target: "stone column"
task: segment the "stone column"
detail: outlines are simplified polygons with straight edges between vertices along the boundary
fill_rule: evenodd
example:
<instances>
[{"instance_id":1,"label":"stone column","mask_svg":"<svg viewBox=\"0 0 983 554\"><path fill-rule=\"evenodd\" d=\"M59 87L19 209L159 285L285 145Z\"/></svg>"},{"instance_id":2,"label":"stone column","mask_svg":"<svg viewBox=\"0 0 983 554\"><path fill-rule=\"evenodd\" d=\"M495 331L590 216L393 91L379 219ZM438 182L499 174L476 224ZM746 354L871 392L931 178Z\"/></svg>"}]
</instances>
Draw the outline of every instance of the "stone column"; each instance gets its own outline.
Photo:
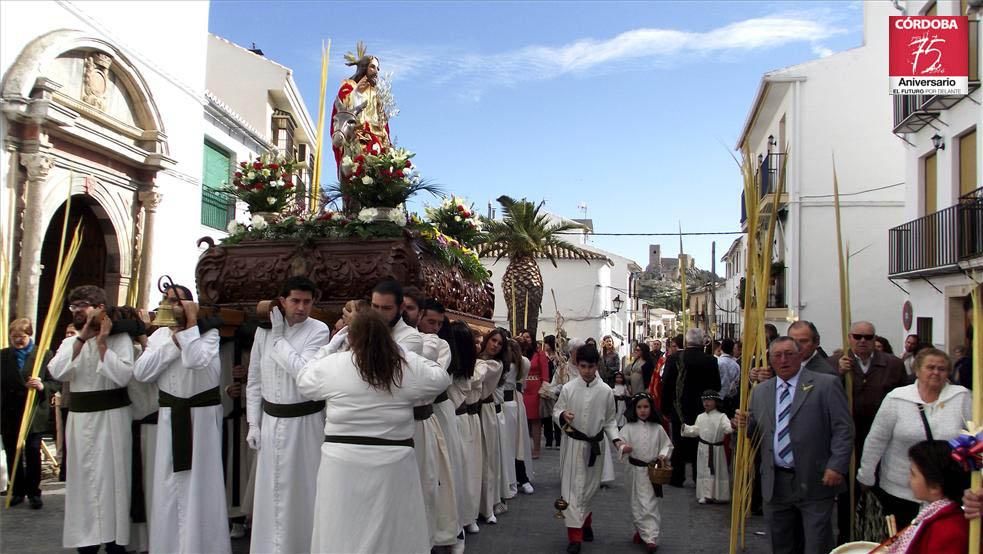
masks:
<instances>
[{"instance_id":1,"label":"stone column","mask_svg":"<svg viewBox=\"0 0 983 554\"><path fill-rule=\"evenodd\" d=\"M16 311L17 317L30 317L37 327L38 294L41 271L41 248L46 225L42 218L44 186L51 169L54 165L54 157L47 152L21 153L20 162L27 171L25 202L22 223L22 238L20 258L20 266L18 278Z\"/></svg>"},{"instance_id":2,"label":"stone column","mask_svg":"<svg viewBox=\"0 0 983 554\"><path fill-rule=\"evenodd\" d=\"M135 307L140 308L154 307L148 305L152 276L153 245L156 210L160 203L162 197L157 188L138 193L144 211L143 232L143 240L140 259L139 278L139 293Z\"/></svg>"}]
</instances>

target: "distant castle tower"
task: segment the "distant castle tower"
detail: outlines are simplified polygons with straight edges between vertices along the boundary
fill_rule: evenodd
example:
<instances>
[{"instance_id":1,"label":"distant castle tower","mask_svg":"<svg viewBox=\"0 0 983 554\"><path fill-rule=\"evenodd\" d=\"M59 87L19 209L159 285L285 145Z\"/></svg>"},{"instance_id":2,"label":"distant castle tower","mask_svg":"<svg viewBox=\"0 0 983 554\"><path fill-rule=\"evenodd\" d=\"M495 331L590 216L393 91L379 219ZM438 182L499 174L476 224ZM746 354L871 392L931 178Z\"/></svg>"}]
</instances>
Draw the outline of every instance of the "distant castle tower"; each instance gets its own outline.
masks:
<instances>
[{"instance_id":1,"label":"distant castle tower","mask_svg":"<svg viewBox=\"0 0 983 554\"><path fill-rule=\"evenodd\" d=\"M652 244L649 248L649 262L646 271L651 272L660 273L662 269L661 254L661 245L657 244Z\"/></svg>"}]
</instances>

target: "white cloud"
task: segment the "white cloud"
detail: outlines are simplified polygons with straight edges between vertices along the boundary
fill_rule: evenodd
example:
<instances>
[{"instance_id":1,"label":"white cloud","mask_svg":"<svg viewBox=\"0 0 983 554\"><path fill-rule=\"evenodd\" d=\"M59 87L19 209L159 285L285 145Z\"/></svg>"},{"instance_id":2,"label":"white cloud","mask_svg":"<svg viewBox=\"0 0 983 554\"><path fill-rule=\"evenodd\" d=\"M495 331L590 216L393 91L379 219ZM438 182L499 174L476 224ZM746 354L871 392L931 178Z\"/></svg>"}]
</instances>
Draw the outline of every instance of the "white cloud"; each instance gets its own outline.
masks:
<instances>
[{"instance_id":1,"label":"white cloud","mask_svg":"<svg viewBox=\"0 0 983 554\"><path fill-rule=\"evenodd\" d=\"M429 79L438 84L453 81L469 90L466 96L477 101L480 97L480 90L495 84L510 85L535 79L544 80L567 75L601 74L624 69L628 64L635 68L683 64L693 60L716 56L721 58L754 50L780 47L796 43L809 44L817 56L824 57L831 54L831 50L820 45L821 41L845 32L826 12L802 12L751 18L701 32L666 28L644 28L629 30L607 39L583 38L560 46L536 45L495 53L456 52L451 48L382 46L374 53L381 58L383 73L393 72L393 80L403 80L409 77Z\"/></svg>"}]
</instances>

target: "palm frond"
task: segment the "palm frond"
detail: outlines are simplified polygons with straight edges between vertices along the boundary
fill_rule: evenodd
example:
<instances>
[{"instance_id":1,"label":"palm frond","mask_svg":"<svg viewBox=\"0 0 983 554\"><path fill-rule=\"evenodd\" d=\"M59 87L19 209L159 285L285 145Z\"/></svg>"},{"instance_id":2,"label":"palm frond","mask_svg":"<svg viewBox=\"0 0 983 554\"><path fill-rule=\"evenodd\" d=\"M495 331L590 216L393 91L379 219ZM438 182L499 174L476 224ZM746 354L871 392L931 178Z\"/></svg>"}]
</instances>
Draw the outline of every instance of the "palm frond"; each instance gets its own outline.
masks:
<instances>
[{"instance_id":1,"label":"palm frond","mask_svg":"<svg viewBox=\"0 0 983 554\"><path fill-rule=\"evenodd\" d=\"M560 237L563 233L584 229L580 224L566 221L555 222L547 213L543 213L544 201L536 204L524 198L519 201L503 194L497 200L502 207L503 218L499 220L483 218L483 226L487 234L479 252L484 254L495 253L497 262L506 256L512 259L523 257L546 257L556 267L556 253L560 252L580 258L590 264L588 252Z\"/></svg>"}]
</instances>

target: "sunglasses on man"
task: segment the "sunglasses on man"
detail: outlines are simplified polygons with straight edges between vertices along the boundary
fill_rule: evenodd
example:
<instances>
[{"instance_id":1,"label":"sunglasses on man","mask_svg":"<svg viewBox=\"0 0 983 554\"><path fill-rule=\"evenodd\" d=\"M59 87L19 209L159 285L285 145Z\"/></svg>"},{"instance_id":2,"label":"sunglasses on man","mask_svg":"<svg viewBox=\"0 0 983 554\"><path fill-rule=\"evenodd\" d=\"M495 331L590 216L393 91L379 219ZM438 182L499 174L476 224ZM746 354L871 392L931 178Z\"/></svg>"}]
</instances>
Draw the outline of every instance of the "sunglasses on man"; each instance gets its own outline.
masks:
<instances>
[{"instance_id":1,"label":"sunglasses on man","mask_svg":"<svg viewBox=\"0 0 983 554\"><path fill-rule=\"evenodd\" d=\"M871 341L875 338L875 334L862 334L852 333L851 335L853 339L858 341L862 340Z\"/></svg>"}]
</instances>

